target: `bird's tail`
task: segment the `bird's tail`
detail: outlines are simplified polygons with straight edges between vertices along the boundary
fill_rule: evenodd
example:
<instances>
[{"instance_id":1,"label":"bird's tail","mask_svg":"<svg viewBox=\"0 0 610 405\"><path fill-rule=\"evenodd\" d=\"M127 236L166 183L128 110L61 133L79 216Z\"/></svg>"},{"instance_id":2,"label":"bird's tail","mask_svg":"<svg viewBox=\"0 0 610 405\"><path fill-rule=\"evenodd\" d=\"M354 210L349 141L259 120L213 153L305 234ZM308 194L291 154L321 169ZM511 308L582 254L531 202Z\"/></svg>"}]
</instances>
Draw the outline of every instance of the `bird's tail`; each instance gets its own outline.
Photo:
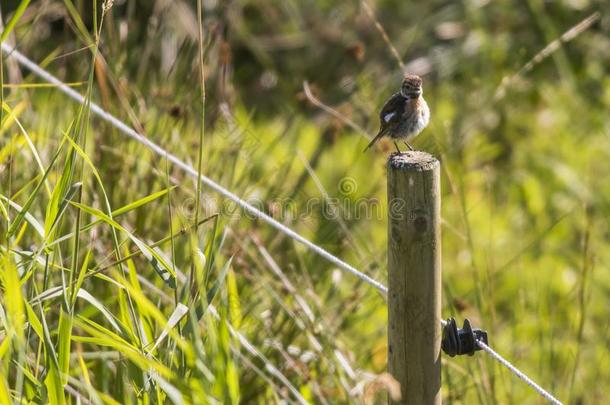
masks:
<instances>
[{"instance_id":1,"label":"bird's tail","mask_svg":"<svg viewBox=\"0 0 610 405\"><path fill-rule=\"evenodd\" d=\"M367 147L362 151L365 152L373 146L385 133L385 131L384 130L380 130L376 136L374 138L367 146Z\"/></svg>"}]
</instances>

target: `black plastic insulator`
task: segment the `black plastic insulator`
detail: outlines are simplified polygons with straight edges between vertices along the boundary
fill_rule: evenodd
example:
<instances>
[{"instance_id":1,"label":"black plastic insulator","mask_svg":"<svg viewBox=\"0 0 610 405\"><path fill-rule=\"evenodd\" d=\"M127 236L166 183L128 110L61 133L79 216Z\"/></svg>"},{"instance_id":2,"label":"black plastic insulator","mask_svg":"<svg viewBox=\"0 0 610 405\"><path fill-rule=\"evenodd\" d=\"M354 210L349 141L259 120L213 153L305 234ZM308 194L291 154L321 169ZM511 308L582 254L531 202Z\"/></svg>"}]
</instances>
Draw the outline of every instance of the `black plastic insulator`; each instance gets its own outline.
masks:
<instances>
[{"instance_id":1,"label":"black plastic insulator","mask_svg":"<svg viewBox=\"0 0 610 405\"><path fill-rule=\"evenodd\" d=\"M449 318L443 328L442 349L446 354L452 357L459 355L474 355L474 352L482 349L476 344L477 340L481 341L487 345L488 341L487 332L479 329L472 329L469 319L464 320L463 328L459 329L454 318Z\"/></svg>"}]
</instances>

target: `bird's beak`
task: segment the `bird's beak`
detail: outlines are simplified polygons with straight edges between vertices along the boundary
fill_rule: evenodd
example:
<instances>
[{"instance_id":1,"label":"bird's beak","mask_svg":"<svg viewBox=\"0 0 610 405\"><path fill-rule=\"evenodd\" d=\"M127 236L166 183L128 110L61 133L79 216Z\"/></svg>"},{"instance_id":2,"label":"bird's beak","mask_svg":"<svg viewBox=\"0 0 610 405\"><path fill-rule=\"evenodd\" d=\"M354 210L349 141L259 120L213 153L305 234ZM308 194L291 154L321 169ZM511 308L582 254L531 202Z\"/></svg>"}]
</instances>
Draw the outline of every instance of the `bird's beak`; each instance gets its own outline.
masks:
<instances>
[{"instance_id":1,"label":"bird's beak","mask_svg":"<svg viewBox=\"0 0 610 405\"><path fill-rule=\"evenodd\" d=\"M417 89L410 92L409 93L410 98L418 98L421 94L421 89Z\"/></svg>"}]
</instances>

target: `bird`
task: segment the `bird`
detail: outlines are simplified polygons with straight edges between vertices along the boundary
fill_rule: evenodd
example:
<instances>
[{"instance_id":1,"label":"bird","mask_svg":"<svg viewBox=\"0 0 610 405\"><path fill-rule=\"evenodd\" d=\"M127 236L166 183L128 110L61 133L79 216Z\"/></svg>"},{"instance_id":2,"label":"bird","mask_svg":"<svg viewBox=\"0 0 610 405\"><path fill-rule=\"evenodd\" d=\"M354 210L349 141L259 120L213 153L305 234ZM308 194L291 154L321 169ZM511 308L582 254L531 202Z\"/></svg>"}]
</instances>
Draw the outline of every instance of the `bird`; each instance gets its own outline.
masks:
<instances>
[{"instance_id":1,"label":"bird","mask_svg":"<svg viewBox=\"0 0 610 405\"><path fill-rule=\"evenodd\" d=\"M399 92L393 94L385 103L380 112L380 130L374 138L367 146L364 151L366 151L384 136L388 136L394 140L394 144L398 152L402 153L396 143L396 139L402 139L411 151L413 147L407 142L416 136L428 125L430 117L430 110L423 96L422 80L419 76L411 74L406 74L404 78Z\"/></svg>"}]
</instances>

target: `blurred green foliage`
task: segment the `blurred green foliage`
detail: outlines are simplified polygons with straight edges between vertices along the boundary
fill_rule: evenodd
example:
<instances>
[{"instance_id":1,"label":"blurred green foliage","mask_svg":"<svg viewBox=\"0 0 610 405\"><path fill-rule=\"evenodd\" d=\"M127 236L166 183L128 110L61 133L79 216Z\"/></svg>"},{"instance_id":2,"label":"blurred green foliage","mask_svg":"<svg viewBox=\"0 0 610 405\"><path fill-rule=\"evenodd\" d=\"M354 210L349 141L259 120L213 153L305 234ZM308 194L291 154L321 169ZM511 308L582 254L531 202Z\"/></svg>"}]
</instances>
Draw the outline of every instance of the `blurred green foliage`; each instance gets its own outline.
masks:
<instances>
[{"instance_id":1,"label":"blurred green foliage","mask_svg":"<svg viewBox=\"0 0 610 405\"><path fill-rule=\"evenodd\" d=\"M413 145L436 155L442 160L443 272L444 316L467 317L489 333L492 346L566 403L603 403L610 389L608 301L610 297L610 187L610 3L606 1L488 0L409 2L395 0L363 2L312 0L204 0L203 4L206 93L204 173L238 194L251 199L303 235L377 279L386 282L385 159L391 145L362 154L367 138L345 122L354 122L372 136L377 131L379 106L398 86L403 72L375 21L383 28L408 72L421 74L433 121ZM386 368L386 309L383 297L257 220L232 214L233 207L203 188L204 215L221 215L190 236L179 236L161 248L201 291L179 282L177 299L193 309L178 331L189 350L169 339L155 354L155 365L171 369L164 377L190 402L265 402L294 397L265 368L269 364L241 349L238 356L228 346L241 347L224 324L206 313L197 324L196 308L206 308L206 292L220 279L223 287L214 298L222 319L241 319L240 329L308 400L317 403L363 402L375 395L371 381ZM117 1L104 16L92 99L183 159L196 163L201 116L196 1L134 1ZM192 223L195 184L182 173L99 121L90 119L84 148L100 174L113 210L175 184L169 195L120 217L120 223L150 244ZM92 59L88 41L63 1L32 1L12 33L19 49L67 82L86 82L75 88L84 93ZM106 357L94 355L103 345L86 339L94 332L80 320L74 324L70 366L71 384L92 400L110 403L163 402L162 383L145 384L143 362L114 347ZM443 359L443 396L446 403L533 403L541 401L533 391L481 353L473 358ZM79 109L53 89L4 88L4 100L25 127L46 168ZM23 206L42 175L17 125L5 111L0 137L0 193ZM35 365L49 367L49 348L32 333L4 353L0 375L15 400L19 396L17 365L28 359L25 398L46 398ZM174 294L141 256L128 265L142 278L128 282L143 295L134 304L143 314L143 334L155 338L163 328L151 306L170 318ZM116 268L104 278L87 278L82 286L127 325L130 321L126 293L114 284L122 277ZM47 287L62 286L62 268L71 267L73 241L62 242L48 274L40 269L21 286L27 302ZM90 251L92 266L107 263L113 249L110 225L81 232L77 263ZM2 242L2 258L23 266L32 264L14 251L37 250L42 242L30 227ZM84 203L103 209L101 188L85 168ZM95 14L89 1L72 1L90 37L102 7ZM3 83L39 81L3 59ZM53 343L60 332L59 309L49 305L43 310ZM74 313L108 328L108 322L88 303L78 303ZM44 224L49 198L42 191L27 212ZM338 112L339 119L309 102L302 89L305 80L319 99ZM69 161L65 152L48 178L55 186ZM58 235L72 232L77 211L70 208ZM1 2L5 24L21 2ZM595 21L585 29L571 29L593 14ZM2 293L16 282L7 276L2 279ZM8 221L3 219L0 232L5 239ZM78 359L82 353L88 355L85 367ZM82 370L90 370L88 386ZM46 356L33 361L40 349ZM343 355L354 370L344 367Z\"/></svg>"}]
</instances>

